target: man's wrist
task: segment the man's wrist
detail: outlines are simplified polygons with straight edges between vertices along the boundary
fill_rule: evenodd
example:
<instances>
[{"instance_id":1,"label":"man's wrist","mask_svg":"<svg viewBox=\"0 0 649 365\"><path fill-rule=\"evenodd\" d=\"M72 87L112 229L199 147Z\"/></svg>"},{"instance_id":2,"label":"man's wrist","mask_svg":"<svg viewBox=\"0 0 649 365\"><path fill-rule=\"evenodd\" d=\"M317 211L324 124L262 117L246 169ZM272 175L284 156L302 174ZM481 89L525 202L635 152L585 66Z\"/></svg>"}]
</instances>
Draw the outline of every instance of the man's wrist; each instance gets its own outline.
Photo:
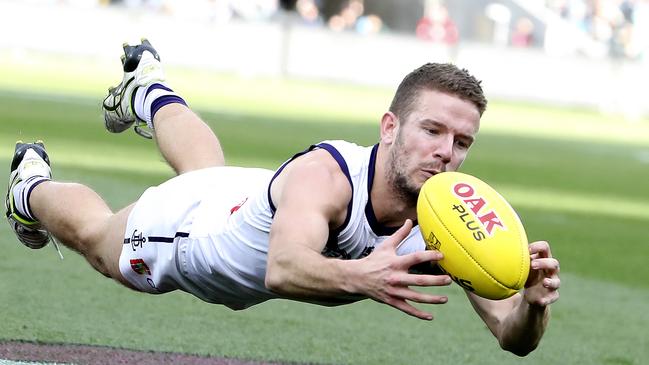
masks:
<instances>
[{"instance_id":1,"label":"man's wrist","mask_svg":"<svg viewBox=\"0 0 649 365\"><path fill-rule=\"evenodd\" d=\"M359 285L362 281L358 276L358 265L361 260L336 260L336 263L339 267L340 279L341 290L348 294L363 294L363 293Z\"/></svg>"},{"instance_id":2,"label":"man's wrist","mask_svg":"<svg viewBox=\"0 0 649 365\"><path fill-rule=\"evenodd\" d=\"M527 297L524 294L520 304L520 310L525 313L528 318L533 317L538 317L542 320L549 312L549 305L540 303L537 301L529 301Z\"/></svg>"}]
</instances>

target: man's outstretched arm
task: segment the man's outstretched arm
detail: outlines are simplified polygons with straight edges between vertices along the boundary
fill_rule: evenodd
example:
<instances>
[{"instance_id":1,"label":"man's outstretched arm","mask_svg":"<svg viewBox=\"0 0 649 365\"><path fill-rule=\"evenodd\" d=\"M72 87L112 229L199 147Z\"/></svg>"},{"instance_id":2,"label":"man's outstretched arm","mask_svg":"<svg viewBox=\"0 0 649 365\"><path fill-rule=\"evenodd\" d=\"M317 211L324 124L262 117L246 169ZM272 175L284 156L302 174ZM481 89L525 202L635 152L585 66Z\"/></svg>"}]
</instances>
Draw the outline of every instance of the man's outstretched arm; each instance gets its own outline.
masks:
<instances>
[{"instance_id":1,"label":"man's outstretched arm","mask_svg":"<svg viewBox=\"0 0 649 365\"><path fill-rule=\"evenodd\" d=\"M448 299L443 296L421 293L410 288L410 286L429 286L448 285L451 281L447 275L412 275L407 270L414 264L439 260L441 256L440 252L429 251L400 256L396 254L397 245L409 234L413 222L407 221L399 231L385 241L370 256L357 260L343 260L324 257L321 253L327 240L329 231L343 224L348 203L351 198L351 187L335 161L326 151L316 150L291 162L274 183L273 196L277 209L271 231L266 278L266 284L269 289L287 297L310 299L356 295L368 297L392 306L406 313L422 319L432 320L432 315L414 307L408 301L433 304L445 303Z\"/></svg>"},{"instance_id":2,"label":"man's outstretched arm","mask_svg":"<svg viewBox=\"0 0 649 365\"><path fill-rule=\"evenodd\" d=\"M550 304L554 303L559 297L560 280L558 275L560 262L551 256L550 248L547 242L533 242L529 247L532 261L529 277L523 294L516 294L508 299L497 301L485 299L469 292L467 294L474 308L498 340L502 348L520 356L525 356L536 348L545 332L550 316Z\"/></svg>"}]
</instances>

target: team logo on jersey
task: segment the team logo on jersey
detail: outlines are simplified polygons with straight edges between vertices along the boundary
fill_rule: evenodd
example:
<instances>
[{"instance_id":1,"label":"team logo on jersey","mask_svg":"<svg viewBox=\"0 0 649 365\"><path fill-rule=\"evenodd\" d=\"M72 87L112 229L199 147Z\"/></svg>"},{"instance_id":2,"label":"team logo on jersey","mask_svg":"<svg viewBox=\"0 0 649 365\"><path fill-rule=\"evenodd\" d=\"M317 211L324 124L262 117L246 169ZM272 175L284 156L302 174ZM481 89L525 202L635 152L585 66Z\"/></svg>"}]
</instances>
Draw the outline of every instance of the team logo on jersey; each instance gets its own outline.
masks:
<instances>
[{"instance_id":1,"label":"team logo on jersey","mask_svg":"<svg viewBox=\"0 0 649 365\"><path fill-rule=\"evenodd\" d=\"M139 274L140 275L151 275L151 272L148 266L144 261L143 259L131 259L130 262L131 267L135 273Z\"/></svg>"}]
</instances>

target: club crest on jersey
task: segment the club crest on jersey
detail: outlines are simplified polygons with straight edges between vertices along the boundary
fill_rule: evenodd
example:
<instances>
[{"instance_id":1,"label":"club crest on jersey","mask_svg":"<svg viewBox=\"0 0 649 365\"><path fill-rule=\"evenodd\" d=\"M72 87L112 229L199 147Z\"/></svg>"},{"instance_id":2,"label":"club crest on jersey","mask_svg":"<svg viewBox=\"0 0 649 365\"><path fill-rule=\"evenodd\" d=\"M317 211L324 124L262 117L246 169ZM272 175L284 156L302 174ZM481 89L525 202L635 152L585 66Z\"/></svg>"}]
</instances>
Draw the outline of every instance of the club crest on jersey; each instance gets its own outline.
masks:
<instances>
[{"instance_id":1,"label":"club crest on jersey","mask_svg":"<svg viewBox=\"0 0 649 365\"><path fill-rule=\"evenodd\" d=\"M502 230L506 230L506 228L494 210L489 209L487 200L480 196L476 196L474 187L466 183L458 183L453 186L453 191L456 196L462 200L475 216L488 236L493 236L496 229ZM460 205L454 205L452 209L459 213L460 218L470 230L474 231L473 237L479 241L486 237L476 222L468 218L469 214L464 206Z\"/></svg>"}]
</instances>

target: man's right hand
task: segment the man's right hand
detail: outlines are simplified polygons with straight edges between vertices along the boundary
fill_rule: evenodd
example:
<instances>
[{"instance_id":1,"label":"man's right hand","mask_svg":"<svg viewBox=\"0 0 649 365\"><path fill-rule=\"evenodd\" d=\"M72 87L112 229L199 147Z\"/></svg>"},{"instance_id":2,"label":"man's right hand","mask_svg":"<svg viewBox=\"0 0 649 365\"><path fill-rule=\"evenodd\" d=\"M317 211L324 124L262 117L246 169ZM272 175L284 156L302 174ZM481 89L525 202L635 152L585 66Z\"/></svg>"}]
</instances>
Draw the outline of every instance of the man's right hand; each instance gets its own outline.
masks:
<instances>
[{"instance_id":1,"label":"man's right hand","mask_svg":"<svg viewBox=\"0 0 649 365\"><path fill-rule=\"evenodd\" d=\"M408 273L411 266L422 263L442 260L442 254L437 251L421 251L401 256L397 256L397 247L407 236L412 228L412 220L407 220L401 228L382 243L369 255L365 258L357 261L356 271L359 275L354 278L355 289L361 294L389 305L415 317L426 320L433 320L433 314L417 309L407 301L431 304L443 304L447 302L448 298L442 295L434 295L419 292L410 288L412 286L445 286L451 284L451 278L447 275L429 275Z\"/></svg>"}]
</instances>

